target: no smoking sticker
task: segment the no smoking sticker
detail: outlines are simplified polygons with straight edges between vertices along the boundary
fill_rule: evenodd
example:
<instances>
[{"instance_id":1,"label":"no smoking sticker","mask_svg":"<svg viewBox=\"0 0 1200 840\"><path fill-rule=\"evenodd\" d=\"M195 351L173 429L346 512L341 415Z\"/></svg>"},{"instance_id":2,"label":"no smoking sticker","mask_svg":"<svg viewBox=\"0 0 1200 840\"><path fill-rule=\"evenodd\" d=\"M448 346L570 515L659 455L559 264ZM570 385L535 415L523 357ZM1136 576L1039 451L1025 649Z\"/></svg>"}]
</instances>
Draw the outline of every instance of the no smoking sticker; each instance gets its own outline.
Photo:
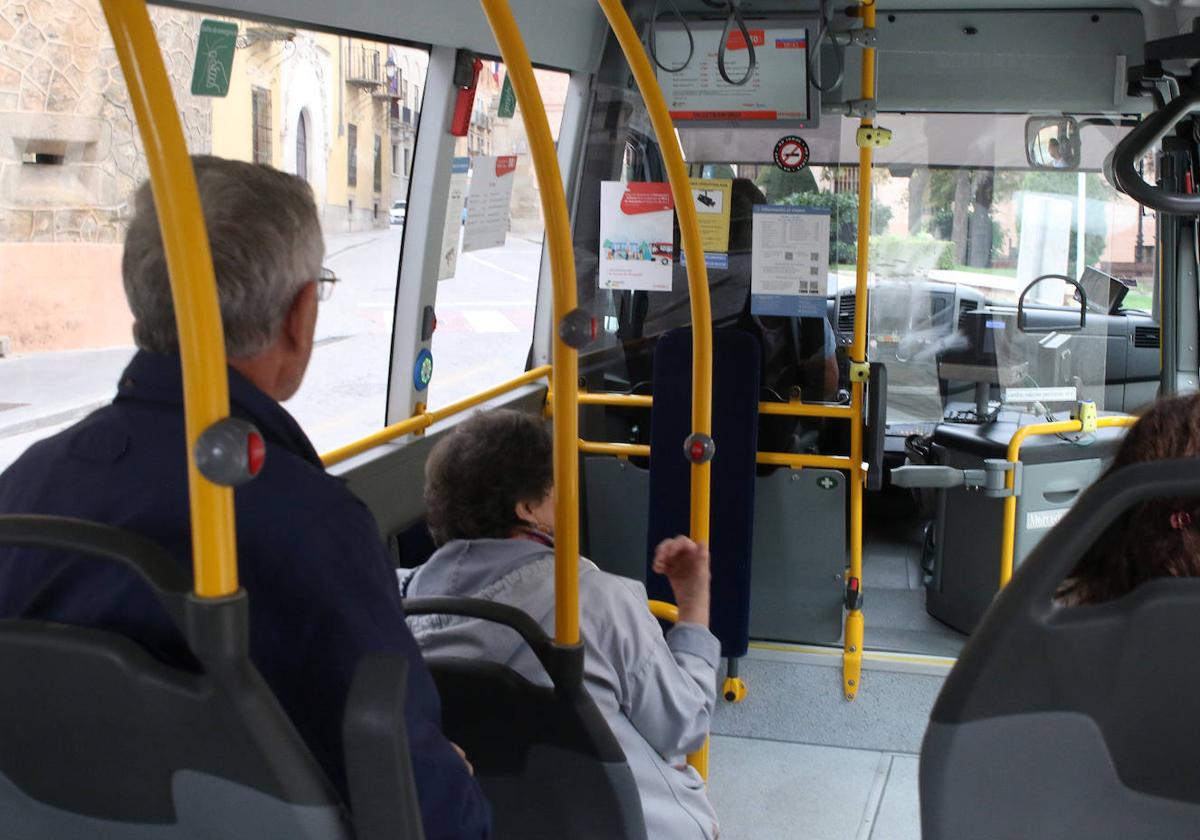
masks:
<instances>
[{"instance_id":1,"label":"no smoking sticker","mask_svg":"<svg viewBox=\"0 0 1200 840\"><path fill-rule=\"evenodd\" d=\"M800 171L807 166L809 159L809 148L805 140L798 136L789 135L780 139L774 147L774 161L778 168L786 172L792 173Z\"/></svg>"}]
</instances>

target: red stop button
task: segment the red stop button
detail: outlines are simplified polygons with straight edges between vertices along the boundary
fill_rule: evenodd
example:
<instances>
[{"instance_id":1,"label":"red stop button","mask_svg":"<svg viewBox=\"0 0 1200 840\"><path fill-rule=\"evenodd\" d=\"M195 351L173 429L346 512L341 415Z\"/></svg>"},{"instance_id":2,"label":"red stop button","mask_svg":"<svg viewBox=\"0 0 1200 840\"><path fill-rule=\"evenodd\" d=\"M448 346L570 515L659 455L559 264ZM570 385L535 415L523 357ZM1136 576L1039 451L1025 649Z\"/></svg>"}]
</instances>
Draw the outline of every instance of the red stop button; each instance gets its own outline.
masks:
<instances>
[{"instance_id":1,"label":"red stop button","mask_svg":"<svg viewBox=\"0 0 1200 840\"><path fill-rule=\"evenodd\" d=\"M258 432L254 431L248 434L247 439L247 466L249 473L252 477L257 475L260 471L264 463L266 453L264 440Z\"/></svg>"}]
</instances>

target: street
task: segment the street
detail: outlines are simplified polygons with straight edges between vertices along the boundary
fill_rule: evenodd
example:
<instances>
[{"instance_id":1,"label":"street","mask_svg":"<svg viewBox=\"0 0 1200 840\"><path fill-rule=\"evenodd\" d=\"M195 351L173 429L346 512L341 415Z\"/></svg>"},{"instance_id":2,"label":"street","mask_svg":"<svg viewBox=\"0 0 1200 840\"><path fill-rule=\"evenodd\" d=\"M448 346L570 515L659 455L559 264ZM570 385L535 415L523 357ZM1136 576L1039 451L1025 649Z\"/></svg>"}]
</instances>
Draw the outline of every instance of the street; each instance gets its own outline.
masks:
<instances>
[{"instance_id":1,"label":"street","mask_svg":"<svg viewBox=\"0 0 1200 840\"><path fill-rule=\"evenodd\" d=\"M327 236L325 264L341 278L331 299L321 304L312 360L302 388L286 405L321 453L383 427L397 276L403 228ZM531 339L542 243L511 236L504 247L459 255L456 277L439 283L437 305L438 326L433 339L434 371L428 402L431 407L444 405L523 372ZM31 444L66 427L112 398L118 377L135 350L131 346L22 355L0 360L0 470L6 467Z\"/></svg>"}]
</instances>

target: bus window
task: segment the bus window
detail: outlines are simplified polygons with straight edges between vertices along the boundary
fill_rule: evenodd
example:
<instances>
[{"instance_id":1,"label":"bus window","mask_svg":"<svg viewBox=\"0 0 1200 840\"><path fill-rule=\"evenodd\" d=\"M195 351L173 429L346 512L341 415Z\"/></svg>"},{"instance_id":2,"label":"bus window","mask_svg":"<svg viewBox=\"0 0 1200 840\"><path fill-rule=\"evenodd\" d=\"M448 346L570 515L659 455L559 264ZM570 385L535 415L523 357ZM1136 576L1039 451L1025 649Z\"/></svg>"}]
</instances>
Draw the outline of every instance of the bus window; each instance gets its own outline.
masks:
<instances>
[{"instance_id":1,"label":"bus window","mask_svg":"<svg viewBox=\"0 0 1200 840\"><path fill-rule=\"evenodd\" d=\"M440 407L518 375L525 370L531 344L544 233L541 202L520 110L510 117L498 115L507 71L501 62L485 61L480 73L468 136L458 139L455 154L459 167L466 170L452 180L442 267L436 298L437 328L433 336L434 375L429 386L429 408ZM570 75L557 71L535 70L552 134L557 141ZM495 181L502 191L509 189L501 181L511 178L511 197L505 215L503 205L488 201L482 189L483 165L495 167L488 175L516 168ZM468 197L474 188L477 202L455 200L454 190Z\"/></svg>"},{"instance_id":2,"label":"bus window","mask_svg":"<svg viewBox=\"0 0 1200 840\"><path fill-rule=\"evenodd\" d=\"M242 20L229 95L212 101L210 152L220 156L262 162L306 178L314 192L325 238L325 264L339 279L330 298L321 303L312 360L300 391L286 404L320 452L348 442L383 427L396 289L405 215L410 173L405 165L414 150L428 61L425 49Z\"/></svg>"},{"instance_id":3,"label":"bus window","mask_svg":"<svg viewBox=\"0 0 1200 840\"><path fill-rule=\"evenodd\" d=\"M326 264L341 280L331 298L321 304L314 351L303 388L287 405L320 451L349 441L383 426L394 302L404 217L393 210L405 201L427 64L426 50L305 30L284 24L222 18L239 26L228 95L209 98L190 94L197 38L205 14L155 7L152 14L181 112L189 151L263 163L303 177L313 188L326 240ZM6 55L20 58L0 68L0 109L22 112L4 123L15 155L2 161L4 220L0 230L0 470L30 446L111 399L118 376L134 351L120 272L121 246L134 188L148 174L127 92L97 0L62 5L15 6L0 36Z\"/></svg>"}]
</instances>

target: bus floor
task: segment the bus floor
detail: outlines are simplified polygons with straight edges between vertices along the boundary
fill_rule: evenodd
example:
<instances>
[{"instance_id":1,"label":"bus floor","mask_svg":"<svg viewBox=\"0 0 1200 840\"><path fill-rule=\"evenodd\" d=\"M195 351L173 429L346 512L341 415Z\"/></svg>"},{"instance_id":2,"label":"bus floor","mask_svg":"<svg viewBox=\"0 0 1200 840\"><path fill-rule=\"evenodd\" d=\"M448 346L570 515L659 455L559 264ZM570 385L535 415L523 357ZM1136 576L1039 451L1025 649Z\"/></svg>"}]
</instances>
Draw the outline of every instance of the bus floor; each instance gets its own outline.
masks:
<instances>
[{"instance_id":1,"label":"bus floor","mask_svg":"<svg viewBox=\"0 0 1200 840\"><path fill-rule=\"evenodd\" d=\"M721 840L920 840L917 780L918 755L928 715L952 659L867 652L858 699L848 704L841 694L841 650L758 643L742 661L740 674L749 688L745 701L735 705L722 702L714 715L709 792L721 821Z\"/></svg>"},{"instance_id":2,"label":"bus floor","mask_svg":"<svg viewBox=\"0 0 1200 840\"><path fill-rule=\"evenodd\" d=\"M924 531L910 492L889 488L881 493L867 495L867 527L864 535L863 580L866 649L952 657L957 656L968 637L929 615L925 607L925 572L922 566Z\"/></svg>"}]
</instances>

